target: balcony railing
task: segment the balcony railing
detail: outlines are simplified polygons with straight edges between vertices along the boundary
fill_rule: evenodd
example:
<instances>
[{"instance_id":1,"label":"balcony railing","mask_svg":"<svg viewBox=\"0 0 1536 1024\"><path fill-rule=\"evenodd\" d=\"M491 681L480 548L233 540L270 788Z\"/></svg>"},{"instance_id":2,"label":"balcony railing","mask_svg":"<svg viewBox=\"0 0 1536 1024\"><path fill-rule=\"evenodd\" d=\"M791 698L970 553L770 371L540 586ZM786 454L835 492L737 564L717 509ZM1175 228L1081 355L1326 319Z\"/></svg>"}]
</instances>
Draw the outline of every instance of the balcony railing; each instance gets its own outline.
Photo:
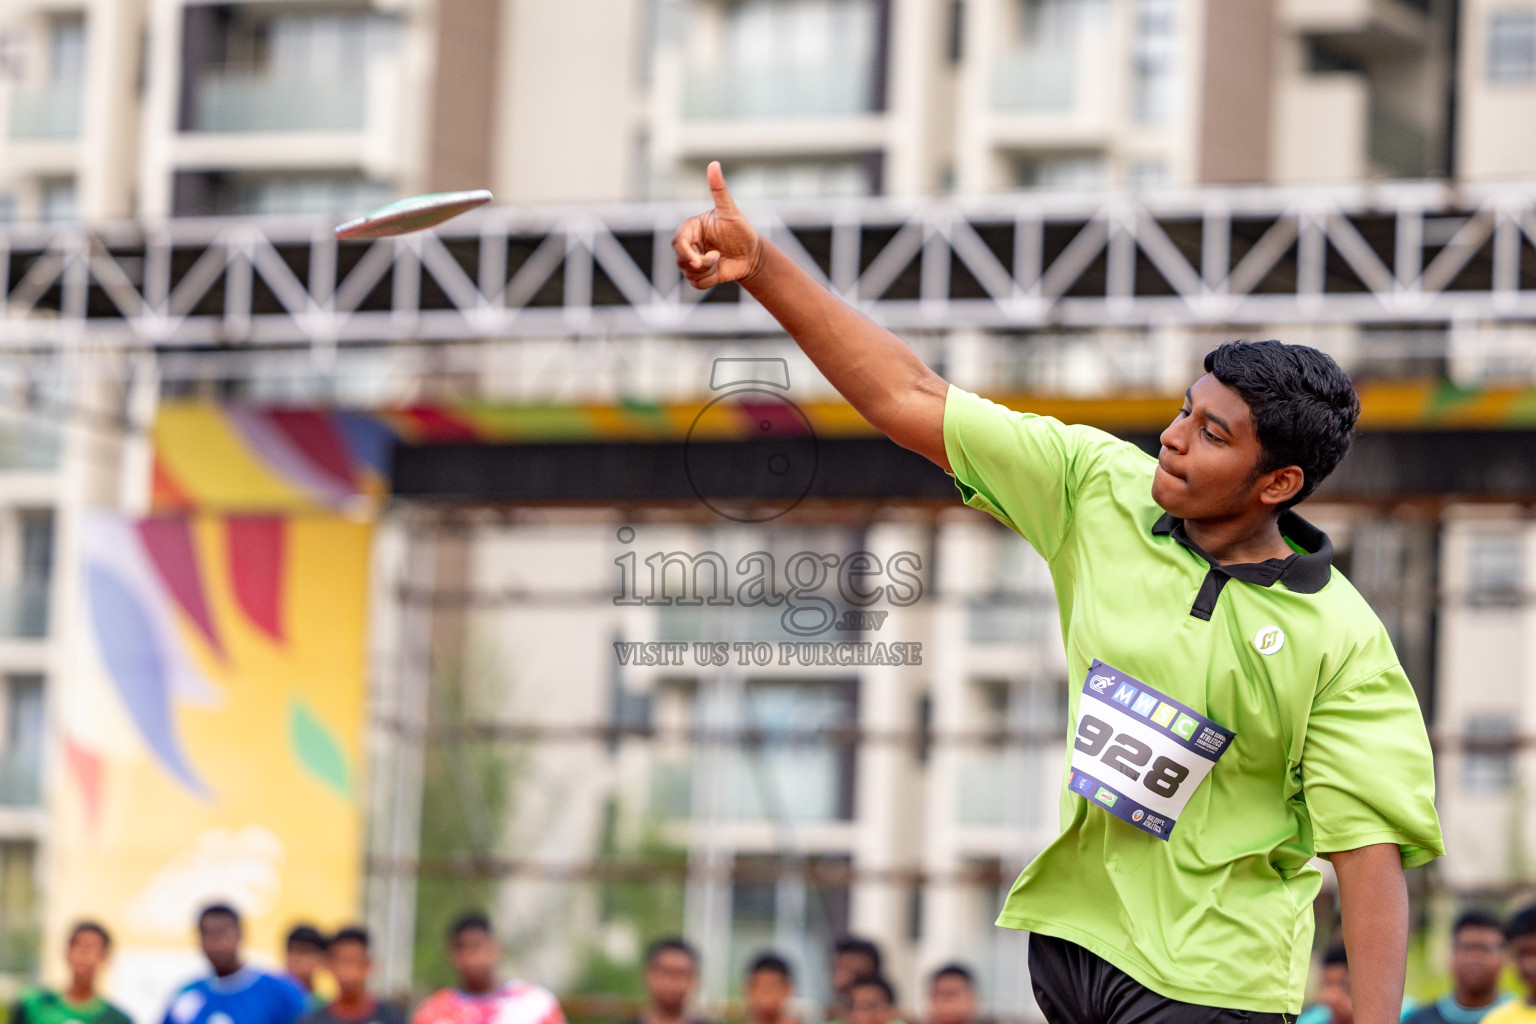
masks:
<instances>
[{"instance_id":1,"label":"balcony railing","mask_svg":"<svg viewBox=\"0 0 1536 1024\"><path fill-rule=\"evenodd\" d=\"M13 140L67 140L76 138L80 135L82 116L82 92L78 82L52 82L38 88L14 90L10 97L8 135Z\"/></svg>"},{"instance_id":2,"label":"balcony railing","mask_svg":"<svg viewBox=\"0 0 1536 1024\"><path fill-rule=\"evenodd\" d=\"M364 76L296 79L279 79L270 75L224 72L205 75L196 86L192 128L198 131L223 132L358 131L367 123L367 84Z\"/></svg>"},{"instance_id":3,"label":"balcony railing","mask_svg":"<svg viewBox=\"0 0 1536 1024\"><path fill-rule=\"evenodd\" d=\"M0 639L37 639L46 637L48 631L50 587L46 584L32 583L23 583L0 588Z\"/></svg>"},{"instance_id":4,"label":"balcony railing","mask_svg":"<svg viewBox=\"0 0 1536 1024\"><path fill-rule=\"evenodd\" d=\"M993 105L996 110L1008 112L1059 112L1071 109L1074 104L1077 66L1075 45L1068 43L1058 47L1033 46L1001 55L994 66L993 89Z\"/></svg>"},{"instance_id":5,"label":"balcony railing","mask_svg":"<svg viewBox=\"0 0 1536 1024\"><path fill-rule=\"evenodd\" d=\"M875 112L875 76L873 68L865 62L851 61L845 64L756 68L719 67L696 70L688 74L683 103L685 117L692 119L732 118L749 119L830 117L848 117Z\"/></svg>"},{"instance_id":6,"label":"balcony railing","mask_svg":"<svg viewBox=\"0 0 1536 1024\"><path fill-rule=\"evenodd\" d=\"M0 806L13 807L36 807L40 801L41 760L36 751L0 751Z\"/></svg>"}]
</instances>

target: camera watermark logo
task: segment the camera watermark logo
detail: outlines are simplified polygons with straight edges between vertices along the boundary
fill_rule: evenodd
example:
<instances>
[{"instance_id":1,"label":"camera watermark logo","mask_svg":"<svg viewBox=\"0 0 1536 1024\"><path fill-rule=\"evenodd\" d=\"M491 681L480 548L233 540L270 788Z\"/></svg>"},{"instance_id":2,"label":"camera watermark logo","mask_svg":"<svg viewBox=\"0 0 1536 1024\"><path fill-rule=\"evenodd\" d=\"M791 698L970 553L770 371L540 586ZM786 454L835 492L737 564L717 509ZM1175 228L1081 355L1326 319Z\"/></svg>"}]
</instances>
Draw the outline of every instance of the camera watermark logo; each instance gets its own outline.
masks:
<instances>
[{"instance_id":1,"label":"camera watermark logo","mask_svg":"<svg viewBox=\"0 0 1536 1024\"><path fill-rule=\"evenodd\" d=\"M922 643L818 639L879 632L894 608L910 607L923 597L922 557L913 551L899 551L883 558L871 551L837 552L797 551L785 557L761 549L731 559L719 551L656 551L645 555L628 549L613 560L619 571L615 606L770 609L780 635L792 638L778 641L690 641L614 642L619 665L865 666L922 664ZM710 389L719 393L694 419L684 445L685 472L696 497L717 515L737 523L758 524L778 519L796 507L810 492L819 464L818 442L809 418L787 395L790 386L788 364L784 358L717 358L712 365ZM637 540L633 526L618 529L618 543L627 547Z\"/></svg>"},{"instance_id":2,"label":"camera watermark logo","mask_svg":"<svg viewBox=\"0 0 1536 1024\"><path fill-rule=\"evenodd\" d=\"M695 496L719 516L740 523L761 523L775 520L795 508L811 490L819 463L818 440L807 416L788 396L790 384L787 360L780 358L746 358L724 357L713 360L710 389L721 393L704 407L691 425L684 446L685 473Z\"/></svg>"}]
</instances>

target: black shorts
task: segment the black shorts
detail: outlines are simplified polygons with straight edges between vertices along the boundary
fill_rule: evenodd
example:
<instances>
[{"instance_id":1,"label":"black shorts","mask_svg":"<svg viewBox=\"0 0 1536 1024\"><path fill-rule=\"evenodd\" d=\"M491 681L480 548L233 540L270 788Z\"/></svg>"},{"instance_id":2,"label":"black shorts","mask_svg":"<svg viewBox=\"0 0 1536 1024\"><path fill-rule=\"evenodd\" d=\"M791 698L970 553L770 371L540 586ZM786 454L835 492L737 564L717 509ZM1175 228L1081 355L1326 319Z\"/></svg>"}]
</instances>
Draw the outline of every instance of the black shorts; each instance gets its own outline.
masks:
<instances>
[{"instance_id":1,"label":"black shorts","mask_svg":"<svg viewBox=\"0 0 1536 1024\"><path fill-rule=\"evenodd\" d=\"M1030 934L1028 959L1034 995L1049 1024L1266 1024L1292 1024L1294 1018L1289 1015L1212 1007L1180 1002L1152 992L1103 959L1076 944L1054 937Z\"/></svg>"}]
</instances>

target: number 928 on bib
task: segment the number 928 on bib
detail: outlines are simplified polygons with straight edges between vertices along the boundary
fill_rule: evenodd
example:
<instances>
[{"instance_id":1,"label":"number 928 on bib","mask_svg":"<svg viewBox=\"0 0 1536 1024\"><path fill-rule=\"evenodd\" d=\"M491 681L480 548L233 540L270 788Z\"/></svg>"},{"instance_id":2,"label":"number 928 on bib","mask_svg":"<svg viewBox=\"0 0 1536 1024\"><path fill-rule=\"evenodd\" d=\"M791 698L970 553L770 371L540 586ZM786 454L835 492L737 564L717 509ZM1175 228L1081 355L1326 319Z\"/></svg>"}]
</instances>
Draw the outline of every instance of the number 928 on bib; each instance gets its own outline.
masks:
<instances>
[{"instance_id":1,"label":"number 928 on bib","mask_svg":"<svg viewBox=\"0 0 1536 1024\"><path fill-rule=\"evenodd\" d=\"M1068 788L1116 817L1167 841L1191 796L1231 744L1235 734L1144 683L1096 659L1088 671L1078 709Z\"/></svg>"}]
</instances>

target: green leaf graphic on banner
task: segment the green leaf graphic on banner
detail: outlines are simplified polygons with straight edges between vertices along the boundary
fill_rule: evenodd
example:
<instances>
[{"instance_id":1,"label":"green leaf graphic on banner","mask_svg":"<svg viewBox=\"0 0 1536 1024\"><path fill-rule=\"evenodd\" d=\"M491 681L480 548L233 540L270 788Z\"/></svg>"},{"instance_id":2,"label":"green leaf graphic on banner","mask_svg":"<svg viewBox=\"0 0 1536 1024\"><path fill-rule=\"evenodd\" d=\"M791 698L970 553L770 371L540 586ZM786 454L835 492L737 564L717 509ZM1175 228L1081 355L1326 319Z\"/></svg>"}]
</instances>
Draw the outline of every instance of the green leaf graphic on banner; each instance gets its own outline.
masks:
<instances>
[{"instance_id":1,"label":"green leaf graphic on banner","mask_svg":"<svg viewBox=\"0 0 1536 1024\"><path fill-rule=\"evenodd\" d=\"M310 773L345 797L349 795L349 783L347 766L342 748L325 724L300 701L295 699L290 708L290 741L300 762Z\"/></svg>"}]
</instances>

